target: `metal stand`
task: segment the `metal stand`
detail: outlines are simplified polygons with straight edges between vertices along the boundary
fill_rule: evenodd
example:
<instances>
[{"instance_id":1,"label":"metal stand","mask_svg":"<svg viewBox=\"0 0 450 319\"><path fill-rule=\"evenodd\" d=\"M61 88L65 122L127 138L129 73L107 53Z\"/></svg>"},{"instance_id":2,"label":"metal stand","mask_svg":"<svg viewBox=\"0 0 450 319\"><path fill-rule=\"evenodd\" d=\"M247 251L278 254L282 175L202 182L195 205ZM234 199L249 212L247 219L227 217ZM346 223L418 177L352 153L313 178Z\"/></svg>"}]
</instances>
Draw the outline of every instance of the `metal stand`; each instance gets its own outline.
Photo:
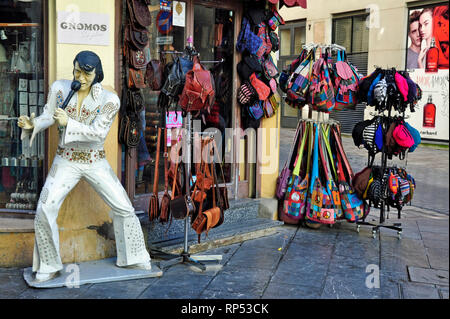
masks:
<instances>
[{"instance_id":1,"label":"metal stand","mask_svg":"<svg viewBox=\"0 0 450 319\"><path fill-rule=\"evenodd\" d=\"M365 221L365 219L357 222L357 231L359 234L360 226L365 225L372 226L372 237L376 239L376 234L382 227L395 230L397 231L398 238L401 239L402 230L401 223L385 224L385 219L386 221L385 215L386 207L389 212L389 206L386 205L385 198L384 196L379 205L380 213L379 223L377 224L370 223ZM387 166L387 155L385 152L385 145L383 144L381 155L381 166L384 173ZM374 158L371 161L369 154L369 159L368 164L371 168L372 164L373 166ZM392 106L390 106L388 110L388 117L391 117L391 112ZM401 209L399 209L398 214L398 218L401 219ZM383 127L383 132L387 132L387 128ZM384 194L387 193L383 189ZM369 201L369 207L371 204Z\"/></svg>"},{"instance_id":2,"label":"metal stand","mask_svg":"<svg viewBox=\"0 0 450 319\"><path fill-rule=\"evenodd\" d=\"M206 271L206 266L203 262L218 262L222 260L222 255L199 255L191 256L189 252L188 239L189 226L188 219L189 216L186 216L185 221L184 246L182 253L178 255L174 254L171 254L155 250L151 250L150 254L155 257L156 257L168 260L160 262L160 268L163 270L173 265L181 263L193 265L203 271ZM184 138L185 143L186 159L185 167L187 171L185 175L190 176L192 148L192 129L191 124L192 116L190 112L188 112L185 118L183 125L186 130L186 134ZM188 184L191 181L187 181Z\"/></svg>"}]
</instances>

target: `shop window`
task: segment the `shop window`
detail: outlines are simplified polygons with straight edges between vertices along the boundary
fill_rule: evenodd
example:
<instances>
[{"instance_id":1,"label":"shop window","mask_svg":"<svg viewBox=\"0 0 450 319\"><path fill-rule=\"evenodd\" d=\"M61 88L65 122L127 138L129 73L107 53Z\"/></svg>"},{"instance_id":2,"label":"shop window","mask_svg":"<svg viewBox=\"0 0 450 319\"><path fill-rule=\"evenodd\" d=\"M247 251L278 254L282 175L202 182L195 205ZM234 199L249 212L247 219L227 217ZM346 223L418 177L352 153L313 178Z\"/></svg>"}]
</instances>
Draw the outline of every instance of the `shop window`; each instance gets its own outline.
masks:
<instances>
[{"instance_id":1,"label":"shop window","mask_svg":"<svg viewBox=\"0 0 450 319\"><path fill-rule=\"evenodd\" d=\"M366 24L367 17L368 17L367 13L338 17L333 19L332 42L342 46L346 48L347 58L358 70L361 74L366 75L368 67L368 52L369 30ZM348 110L334 111L330 112L330 118L337 120L341 123L341 129L343 133L351 134L355 123L364 120L364 115L365 105L361 103L356 105L355 110Z\"/></svg>"},{"instance_id":2,"label":"shop window","mask_svg":"<svg viewBox=\"0 0 450 319\"><path fill-rule=\"evenodd\" d=\"M295 22L288 22L284 25L279 27L280 47L280 57L278 61L278 68L282 70L296 59L302 50L302 46L306 43L306 32L305 21ZM281 127L290 127L294 128L297 126L298 120L301 116L301 111L291 107L284 102L284 98L282 98L281 105Z\"/></svg>"},{"instance_id":3,"label":"shop window","mask_svg":"<svg viewBox=\"0 0 450 319\"><path fill-rule=\"evenodd\" d=\"M332 42L345 47L348 58L358 69L361 73L366 74L367 72L368 50L369 36L369 29L366 24L367 14L361 14L352 16L333 19Z\"/></svg>"},{"instance_id":4,"label":"shop window","mask_svg":"<svg viewBox=\"0 0 450 319\"><path fill-rule=\"evenodd\" d=\"M45 145L45 134L38 134L31 147L28 139L21 140L21 130L17 125L18 116L25 115L29 116L33 113L37 116L42 112L46 98L45 93L46 87L44 78L43 1L36 0L34 1L0 1L0 156L1 160L0 173L0 212L33 212L36 206L43 180L44 159L46 154Z\"/></svg>"}]
</instances>

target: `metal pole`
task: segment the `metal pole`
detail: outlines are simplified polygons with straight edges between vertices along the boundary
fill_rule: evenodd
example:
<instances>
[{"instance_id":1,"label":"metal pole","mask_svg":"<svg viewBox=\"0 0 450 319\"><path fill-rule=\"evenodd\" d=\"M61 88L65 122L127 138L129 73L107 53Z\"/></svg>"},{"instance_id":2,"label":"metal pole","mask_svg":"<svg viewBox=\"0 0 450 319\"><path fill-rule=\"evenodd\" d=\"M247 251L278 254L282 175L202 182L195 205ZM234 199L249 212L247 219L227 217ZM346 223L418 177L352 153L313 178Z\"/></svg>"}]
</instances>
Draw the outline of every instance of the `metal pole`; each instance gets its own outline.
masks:
<instances>
[{"instance_id":1,"label":"metal pole","mask_svg":"<svg viewBox=\"0 0 450 319\"><path fill-rule=\"evenodd\" d=\"M191 144L192 138L191 133L191 113L189 112L188 111L185 120L184 126L186 130L185 143L185 161L186 159L185 167L186 171L186 176L190 176L191 164ZM188 244L188 239L189 225L188 220L189 216L186 216L185 221L185 228L184 249L184 253L187 254L189 249ZM191 182L188 179L187 183Z\"/></svg>"}]
</instances>

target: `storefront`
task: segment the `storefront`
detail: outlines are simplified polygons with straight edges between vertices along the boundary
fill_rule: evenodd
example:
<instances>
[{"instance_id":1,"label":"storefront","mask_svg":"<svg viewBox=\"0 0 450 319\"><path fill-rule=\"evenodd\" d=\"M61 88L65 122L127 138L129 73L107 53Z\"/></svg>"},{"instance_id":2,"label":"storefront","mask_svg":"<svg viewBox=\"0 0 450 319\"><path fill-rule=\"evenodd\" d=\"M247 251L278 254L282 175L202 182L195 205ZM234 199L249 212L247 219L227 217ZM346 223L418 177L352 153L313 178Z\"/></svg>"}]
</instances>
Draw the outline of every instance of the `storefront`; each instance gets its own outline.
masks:
<instances>
[{"instance_id":1,"label":"storefront","mask_svg":"<svg viewBox=\"0 0 450 319\"><path fill-rule=\"evenodd\" d=\"M102 84L107 90L115 92L122 98L127 91L127 66L123 56L125 27L127 20L127 2L122 0L94 2L86 0L46 1L5 1L1 3L0 42L1 91L0 140L2 165L0 191L0 266L27 266L31 264L34 241L34 217L37 200L55 155L58 141L58 131L55 125L39 135L38 143L29 148L26 140L21 140L17 120L18 115L39 115L45 102L49 87L56 79L72 79L73 59L80 50L92 50L101 57L105 77ZM221 147L225 182L230 200L249 197L273 199L278 174L279 114L261 121L260 128L268 130L250 134L241 123L241 109L235 97L241 83L235 67L242 57L235 49L244 10L242 1L147 1L152 23L148 27L148 41L151 60L168 62L184 49L190 36L204 66L213 72L214 77L220 78L221 84L216 90L220 99L220 128L224 131ZM83 179L69 194L60 209L57 221L60 231L60 250L63 263L105 258L115 255L115 242L111 235L112 223L108 214L109 208ZM157 105L159 92L147 87L141 90L145 101L143 135L145 143L141 147L129 148L118 142L120 117L116 117L105 143L106 158L124 186L136 210L147 214L154 179L156 150L156 128L160 123L160 111ZM173 108L166 122L176 128L182 124L178 115L179 108ZM160 160L158 193L164 191L164 164Z\"/></svg>"}]
</instances>

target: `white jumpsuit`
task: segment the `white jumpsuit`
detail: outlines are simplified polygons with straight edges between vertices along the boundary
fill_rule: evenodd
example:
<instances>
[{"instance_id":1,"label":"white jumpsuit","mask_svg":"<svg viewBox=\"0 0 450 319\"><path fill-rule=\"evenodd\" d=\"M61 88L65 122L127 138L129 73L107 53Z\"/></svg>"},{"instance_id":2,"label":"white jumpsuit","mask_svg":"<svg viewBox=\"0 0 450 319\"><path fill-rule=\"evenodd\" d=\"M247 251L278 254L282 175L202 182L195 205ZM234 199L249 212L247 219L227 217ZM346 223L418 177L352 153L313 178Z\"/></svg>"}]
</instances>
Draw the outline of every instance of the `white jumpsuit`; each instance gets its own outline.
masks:
<instances>
[{"instance_id":1,"label":"white jumpsuit","mask_svg":"<svg viewBox=\"0 0 450 319\"><path fill-rule=\"evenodd\" d=\"M110 215L113 221L117 253L117 266L126 266L148 262L150 257L146 249L143 235L139 220L125 190L106 159L103 144L120 106L120 101L117 95L104 89L100 83L96 83L91 88L90 94L85 98L78 114L76 114L77 98L76 92L66 108L69 118L67 127L59 127L59 144L53 163L41 192L36 212L35 223L35 243L33 257L33 271L43 273L50 273L63 269L59 249L59 237L58 226L56 222L59 210L66 196L75 186L81 178L85 179L111 208ZM52 84L43 113L33 120L34 127L30 143L34 139L35 135L56 123L53 117L55 109L62 104L70 91L71 80L58 80Z\"/></svg>"}]
</instances>

